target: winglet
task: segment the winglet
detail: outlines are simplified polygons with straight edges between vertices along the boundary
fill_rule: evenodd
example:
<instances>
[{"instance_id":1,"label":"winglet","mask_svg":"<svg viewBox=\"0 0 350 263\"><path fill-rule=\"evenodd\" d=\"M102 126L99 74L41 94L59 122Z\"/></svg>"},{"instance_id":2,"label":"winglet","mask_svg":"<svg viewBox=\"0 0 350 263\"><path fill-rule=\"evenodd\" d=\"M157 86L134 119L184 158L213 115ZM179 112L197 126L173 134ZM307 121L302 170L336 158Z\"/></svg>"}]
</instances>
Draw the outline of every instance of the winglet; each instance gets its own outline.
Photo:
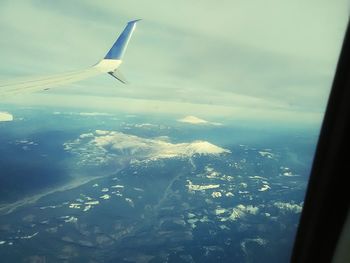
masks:
<instances>
[{"instance_id":1,"label":"winglet","mask_svg":"<svg viewBox=\"0 0 350 263\"><path fill-rule=\"evenodd\" d=\"M109 74L124 84L128 84L127 80L125 78L120 71L120 70L117 69L112 72L108 72L108 74Z\"/></svg>"},{"instance_id":2,"label":"winglet","mask_svg":"<svg viewBox=\"0 0 350 263\"><path fill-rule=\"evenodd\" d=\"M142 19L138 19L128 22L125 28L109 51L104 58L105 59L118 60L122 60L124 54L127 47L129 41L136 26L136 23Z\"/></svg>"}]
</instances>

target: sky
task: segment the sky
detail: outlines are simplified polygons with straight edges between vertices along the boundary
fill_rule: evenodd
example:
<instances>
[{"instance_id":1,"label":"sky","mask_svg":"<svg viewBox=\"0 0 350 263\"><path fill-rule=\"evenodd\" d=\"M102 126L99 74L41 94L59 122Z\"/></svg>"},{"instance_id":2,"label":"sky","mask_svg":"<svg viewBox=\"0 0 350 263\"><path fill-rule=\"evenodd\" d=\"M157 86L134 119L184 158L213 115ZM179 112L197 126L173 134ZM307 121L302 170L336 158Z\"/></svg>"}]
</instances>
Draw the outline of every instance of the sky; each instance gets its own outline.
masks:
<instances>
[{"instance_id":1,"label":"sky","mask_svg":"<svg viewBox=\"0 0 350 263\"><path fill-rule=\"evenodd\" d=\"M23 105L84 108L89 107L93 110L122 110L135 113L168 113L182 115L193 115L213 119L225 117L240 120L267 120L275 122L310 123L320 124L326 104L349 15L349 4L347 0L327 1L248 0L196 1L187 0L167 1L114 1L110 0L94 1L47 1L39 0L13 1L1 0L0 5L0 55L2 59L0 66L0 80L59 73L89 67L103 58L128 21L139 18L143 19L139 24L128 47L121 70L130 84L123 85L107 74L48 91L27 95L17 95L1 102Z\"/></svg>"}]
</instances>

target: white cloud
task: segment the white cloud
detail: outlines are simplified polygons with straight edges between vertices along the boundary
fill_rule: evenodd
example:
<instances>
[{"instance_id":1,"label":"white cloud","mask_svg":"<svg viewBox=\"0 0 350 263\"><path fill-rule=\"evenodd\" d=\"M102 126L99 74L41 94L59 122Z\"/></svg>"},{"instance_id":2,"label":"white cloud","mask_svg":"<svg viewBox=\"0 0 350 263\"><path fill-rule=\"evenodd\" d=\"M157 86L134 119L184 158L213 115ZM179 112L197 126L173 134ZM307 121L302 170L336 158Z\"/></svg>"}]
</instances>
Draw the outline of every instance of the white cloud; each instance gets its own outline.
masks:
<instances>
[{"instance_id":1,"label":"white cloud","mask_svg":"<svg viewBox=\"0 0 350 263\"><path fill-rule=\"evenodd\" d=\"M107 163L113 160L116 161L121 159L120 156L124 160L137 161L154 160L161 159L190 157L197 154L202 155L217 155L225 153L230 153L230 151L205 141L194 141L190 143L173 143L157 138L149 139L114 131L96 130L91 137L90 132L88 136L84 134L80 135L78 139L64 144L64 149L80 156L81 162L79 163L87 163L97 165L103 163Z\"/></svg>"},{"instance_id":2,"label":"white cloud","mask_svg":"<svg viewBox=\"0 0 350 263\"><path fill-rule=\"evenodd\" d=\"M306 125L319 125L323 117L323 113L317 112L303 112L290 110L283 108L274 108L260 107L256 105L249 107L243 107L238 104L232 102L230 106L224 105L219 105L200 103L193 103L172 101L116 97L112 96L94 96L71 94L68 96L58 94L46 93L30 94L24 97L19 96L12 100L7 100L7 102L17 105L35 105L56 107L73 108L79 109L82 105L77 103L77 101L84 101L84 105L88 105L91 109L98 111L119 111L130 114L137 114L141 113L146 114L174 114L172 115L187 114L198 115L205 114L205 116L212 118L223 118L228 121L233 121L237 122L244 121L265 121L283 123L290 125L302 124Z\"/></svg>"},{"instance_id":3,"label":"white cloud","mask_svg":"<svg viewBox=\"0 0 350 263\"><path fill-rule=\"evenodd\" d=\"M140 124L135 124L135 127L138 128L148 128L157 127L157 125L148 123L144 123Z\"/></svg>"},{"instance_id":4,"label":"white cloud","mask_svg":"<svg viewBox=\"0 0 350 263\"><path fill-rule=\"evenodd\" d=\"M111 116L112 114L107 113L95 112L80 112L79 115L84 116Z\"/></svg>"},{"instance_id":5,"label":"white cloud","mask_svg":"<svg viewBox=\"0 0 350 263\"><path fill-rule=\"evenodd\" d=\"M206 124L211 125L222 125L221 123L211 122L208 121L203 119L199 118L198 117L189 115L183 118L176 120L179 122L191 124L198 125Z\"/></svg>"},{"instance_id":6,"label":"white cloud","mask_svg":"<svg viewBox=\"0 0 350 263\"><path fill-rule=\"evenodd\" d=\"M113 116L112 114L103 112L64 112L56 111L52 113L55 115L72 115L89 116L87 117L94 116Z\"/></svg>"},{"instance_id":7,"label":"white cloud","mask_svg":"<svg viewBox=\"0 0 350 263\"><path fill-rule=\"evenodd\" d=\"M0 112L0 122L11 121L13 121L13 115L11 113L7 112Z\"/></svg>"}]
</instances>

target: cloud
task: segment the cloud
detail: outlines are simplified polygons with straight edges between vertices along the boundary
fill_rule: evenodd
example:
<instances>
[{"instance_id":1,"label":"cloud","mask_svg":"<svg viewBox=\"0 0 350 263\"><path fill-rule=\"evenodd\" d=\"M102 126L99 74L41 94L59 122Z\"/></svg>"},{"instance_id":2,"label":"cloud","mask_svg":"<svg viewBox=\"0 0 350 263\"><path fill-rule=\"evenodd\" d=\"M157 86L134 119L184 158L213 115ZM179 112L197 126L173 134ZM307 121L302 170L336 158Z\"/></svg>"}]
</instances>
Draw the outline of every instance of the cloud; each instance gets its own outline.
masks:
<instances>
[{"instance_id":1,"label":"cloud","mask_svg":"<svg viewBox=\"0 0 350 263\"><path fill-rule=\"evenodd\" d=\"M110 113L100 112L64 112L56 111L52 113L55 115L76 115L92 117L97 116L112 116L114 115Z\"/></svg>"},{"instance_id":2,"label":"cloud","mask_svg":"<svg viewBox=\"0 0 350 263\"><path fill-rule=\"evenodd\" d=\"M179 119L178 118L178 122L186 123L190 124L199 125L205 124L212 125L223 125L220 123L212 122L206 121L208 120L201 119L195 116L186 116L186 117Z\"/></svg>"},{"instance_id":3,"label":"cloud","mask_svg":"<svg viewBox=\"0 0 350 263\"><path fill-rule=\"evenodd\" d=\"M148 123L142 123L140 124L135 124L134 127L139 128L154 128L159 126L154 124Z\"/></svg>"},{"instance_id":4,"label":"cloud","mask_svg":"<svg viewBox=\"0 0 350 263\"><path fill-rule=\"evenodd\" d=\"M104 164L118 160L140 161L164 159L175 158L188 158L194 155L217 155L225 153L230 153L230 151L205 141L195 141L188 143L172 143L168 141L165 141L158 137L153 139L144 138L119 132L102 130L97 130L93 133L81 134L78 139L64 144L65 149L79 156L82 164L95 164L93 165Z\"/></svg>"},{"instance_id":5,"label":"cloud","mask_svg":"<svg viewBox=\"0 0 350 263\"><path fill-rule=\"evenodd\" d=\"M11 121L13 121L13 115L11 113L7 112L0 112L0 122Z\"/></svg>"},{"instance_id":6,"label":"cloud","mask_svg":"<svg viewBox=\"0 0 350 263\"><path fill-rule=\"evenodd\" d=\"M92 112L83 112L79 113L79 115L84 116L110 116L112 115L108 113Z\"/></svg>"},{"instance_id":7,"label":"cloud","mask_svg":"<svg viewBox=\"0 0 350 263\"><path fill-rule=\"evenodd\" d=\"M17 97L8 102L18 105L35 105L76 109L80 110L82 106L77 102L82 101L90 110L101 111L122 112L126 114L163 114L180 115L178 114L204 115L210 118L218 118L222 119L226 122L239 121L252 122L255 124L261 124L282 123L287 126L306 125L319 126L323 116L322 112L305 112L288 110L281 108L269 109L265 107L241 107L234 105L229 106L198 103L193 103L144 99L124 98L109 96L85 96L74 94L68 96L61 94L44 94L32 94L25 97Z\"/></svg>"}]
</instances>

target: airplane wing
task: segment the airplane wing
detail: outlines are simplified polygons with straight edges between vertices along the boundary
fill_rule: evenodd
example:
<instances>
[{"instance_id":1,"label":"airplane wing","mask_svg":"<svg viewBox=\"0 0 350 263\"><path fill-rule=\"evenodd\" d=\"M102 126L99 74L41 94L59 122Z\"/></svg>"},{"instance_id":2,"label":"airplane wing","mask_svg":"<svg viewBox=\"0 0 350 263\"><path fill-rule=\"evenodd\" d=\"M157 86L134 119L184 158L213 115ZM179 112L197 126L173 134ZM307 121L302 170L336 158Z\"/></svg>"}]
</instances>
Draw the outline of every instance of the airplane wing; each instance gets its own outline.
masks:
<instances>
[{"instance_id":1,"label":"airplane wing","mask_svg":"<svg viewBox=\"0 0 350 263\"><path fill-rule=\"evenodd\" d=\"M4 82L0 82L0 98L18 94L33 92L42 90L46 90L52 87L65 85L95 76L100 74L107 73L114 77L123 83L127 83L125 79L117 69L122 64L124 55L128 44L139 19L128 22L122 33L121 33L116 41L104 58L96 64L89 68L81 70L74 71L53 75L34 78L16 79Z\"/></svg>"}]
</instances>

